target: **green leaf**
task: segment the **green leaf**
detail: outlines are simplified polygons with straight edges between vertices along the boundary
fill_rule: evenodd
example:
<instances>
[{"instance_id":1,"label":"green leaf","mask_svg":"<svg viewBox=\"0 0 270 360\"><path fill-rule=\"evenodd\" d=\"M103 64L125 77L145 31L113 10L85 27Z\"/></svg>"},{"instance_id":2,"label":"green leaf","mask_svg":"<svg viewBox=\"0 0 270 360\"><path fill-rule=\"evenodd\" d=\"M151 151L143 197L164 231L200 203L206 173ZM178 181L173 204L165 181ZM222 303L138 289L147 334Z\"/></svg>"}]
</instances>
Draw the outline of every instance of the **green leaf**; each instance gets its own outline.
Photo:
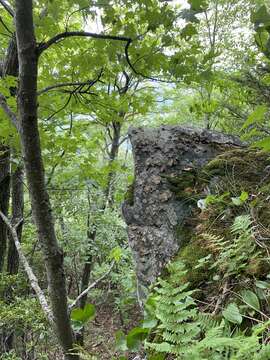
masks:
<instances>
[{"instance_id":1,"label":"green leaf","mask_svg":"<svg viewBox=\"0 0 270 360\"><path fill-rule=\"evenodd\" d=\"M149 319L145 319L142 324L142 327L145 328L151 329L155 327L157 324L157 320L152 318L147 318Z\"/></svg>"},{"instance_id":2,"label":"green leaf","mask_svg":"<svg viewBox=\"0 0 270 360\"><path fill-rule=\"evenodd\" d=\"M155 355L150 355L149 360L164 360L166 355L164 354L153 354Z\"/></svg>"},{"instance_id":3,"label":"green leaf","mask_svg":"<svg viewBox=\"0 0 270 360\"><path fill-rule=\"evenodd\" d=\"M71 320L76 321L77 321L84 324L88 321L93 319L95 316L96 311L95 310L95 306L92 304L86 304L84 308L83 309L79 308L73 309L71 312Z\"/></svg>"},{"instance_id":4,"label":"green leaf","mask_svg":"<svg viewBox=\"0 0 270 360\"><path fill-rule=\"evenodd\" d=\"M123 255L123 252L121 248L119 247L115 247L115 248L111 250L110 254L110 258L116 261L117 262L119 262L121 259Z\"/></svg>"},{"instance_id":5,"label":"green leaf","mask_svg":"<svg viewBox=\"0 0 270 360\"><path fill-rule=\"evenodd\" d=\"M143 340L145 340L149 332L149 329L147 328L135 327L128 333L127 338L127 346L129 350L134 351L138 351Z\"/></svg>"},{"instance_id":6,"label":"green leaf","mask_svg":"<svg viewBox=\"0 0 270 360\"><path fill-rule=\"evenodd\" d=\"M256 34L255 35L255 41L260 50L267 56L268 52L268 48L269 34L264 28L259 28L261 29L258 29Z\"/></svg>"},{"instance_id":7,"label":"green leaf","mask_svg":"<svg viewBox=\"0 0 270 360\"><path fill-rule=\"evenodd\" d=\"M242 296L244 302L252 308L258 310L260 309L260 305L259 300L256 294L253 292L249 290L245 290L241 292L241 296Z\"/></svg>"},{"instance_id":8,"label":"green leaf","mask_svg":"<svg viewBox=\"0 0 270 360\"><path fill-rule=\"evenodd\" d=\"M117 350L124 351L128 350L127 344L127 340L125 335L123 331L122 330L118 330L115 335L115 345Z\"/></svg>"},{"instance_id":9,"label":"green leaf","mask_svg":"<svg viewBox=\"0 0 270 360\"><path fill-rule=\"evenodd\" d=\"M239 199L243 202L244 202L248 199L249 195L247 192L243 191L242 190L240 197L239 195Z\"/></svg>"},{"instance_id":10,"label":"green leaf","mask_svg":"<svg viewBox=\"0 0 270 360\"><path fill-rule=\"evenodd\" d=\"M190 23L188 24L182 29L181 33L181 37L188 40L189 39L194 35L198 34L197 33L197 31L195 27L195 26Z\"/></svg>"},{"instance_id":11,"label":"green leaf","mask_svg":"<svg viewBox=\"0 0 270 360\"><path fill-rule=\"evenodd\" d=\"M242 315L240 314L238 306L234 303L232 303L228 305L226 309L222 311L222 314L225 319L232 323L237 324L241 324L242 320Z\"/></svg>"},{"instance_id":12,"label":"green leaf","mask_svg":"<svg viewBox=\"0 0 270 360\"><path fill-rule=\"evenodd\" d=\"M231 199L234 205L239 206L240 206L247 200L249 196L247 192L243 191L239 197L232 197Z\"/></svg>"},{"instance_id":13,"label":"green leaf","mask_svg":"<svg viewBox=\"0 0 270 360\"><path fill-rule=\"evenodd\" d=\"M261 289L268 289L270 288L270 284L269 283L265 281L261 281L257 280L255 283L256 287L260 288Z\"/></svg>"},{"instance_id":14,"label":"green leaf","mask_svg":"<svg viewBox=\"0 0 270 360\"><path fill-rule=\"evenodd\" d=\"M256 11L251 14L251 22L255 24L259 24L261 23L265 25L270 24L270 14L269 14L265 5L263 5Z\"/></svg>"},{"instance_id":15,"label":"green leaf","mask_svg":"<svg viewBox=\"0 0 270 360\"><path fill-rule=\"evenodd\" d=\"M247 119L243 125L241 129L241 131L245 129L251 125L255 123L259 123L263 122L265 115L268 109L266 105L258 105L255 110L249 115Z\"/></svg>"},{"instance_id":16,"label":"green leaf","mask_svg":"<svg viewBox=\"0 0 270 360\"><path fill-rule=\"evenodd\" d=\"M260 148L261 148L266 151L270 151L270 136L268 136L261 140L254 143L253 146Z\"/></svg>"},{"instance_id":17,"label":"green leaf","mask_svg":"<svg viewBox=\"0 0 270 360\"><path fill-rule=\"evenodd\" d=\"M206 0L188 0L188 2L190 5L192 10L197 11L202 11L206 9L207 8L207 4Z\"/></svg>"}]
</instances>

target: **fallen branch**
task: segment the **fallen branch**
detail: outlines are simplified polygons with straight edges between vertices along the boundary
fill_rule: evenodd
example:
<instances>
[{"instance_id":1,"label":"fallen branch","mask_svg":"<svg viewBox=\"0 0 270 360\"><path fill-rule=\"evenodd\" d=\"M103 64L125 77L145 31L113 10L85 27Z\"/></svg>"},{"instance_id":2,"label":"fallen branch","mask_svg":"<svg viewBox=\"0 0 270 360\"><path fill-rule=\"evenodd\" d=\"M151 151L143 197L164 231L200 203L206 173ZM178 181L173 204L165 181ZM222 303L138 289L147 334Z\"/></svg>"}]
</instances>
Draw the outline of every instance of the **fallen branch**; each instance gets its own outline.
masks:
<instances>
[{"instance_id":1,"label":"fallen branch","mask_svg":"<svg viewBox=\"0 0 270 360\"><path fill-rule=\"evenodd\" d=\"M71 305L69 305L69 310L71 310L83 296L84 296L93 288L97 286L103 279L109 275L113 268L115 264L115 261L113 261L108 271L106 272L99 278L91 284L82 292L81 292Z\"/></svg>"},{"instance_id":2,"label":"fallen branch","mask_svg":"<svg viewBox=\"0 0 270 360\"><path fill-rule=\"evenodd\" d=\"M14 242L21 262L30 282L30 284L32 288L36 294L41 307L45 314L49 322L54 325L54 320L52 312L48 304L45 296L38 283L38 280L33 272L33 271L29 264L27 259L23 253L22 250L21 245L18 238L16 229L17 229L20 224L22 223L23 219L20 220L15 227L13 227L7 217L0 211L0 216L8 228L10 232Z\"/></svg>"}]
</instances>

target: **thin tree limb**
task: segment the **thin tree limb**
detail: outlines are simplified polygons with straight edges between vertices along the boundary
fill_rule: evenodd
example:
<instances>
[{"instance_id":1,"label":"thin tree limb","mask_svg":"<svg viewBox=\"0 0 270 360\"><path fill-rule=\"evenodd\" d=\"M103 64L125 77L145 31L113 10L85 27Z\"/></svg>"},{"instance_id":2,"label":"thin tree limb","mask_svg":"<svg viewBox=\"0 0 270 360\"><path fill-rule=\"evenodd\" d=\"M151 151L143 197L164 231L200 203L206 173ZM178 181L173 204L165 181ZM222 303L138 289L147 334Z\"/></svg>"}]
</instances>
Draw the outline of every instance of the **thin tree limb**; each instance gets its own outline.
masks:
<instances>
[{"instance_id":1,"label":"thin tree limb","mask_svg":"<svg viewBox=\"0 0 270 360\"><path fill-rule=\"evenodd\" d=\"M38 50L38 54L39 56L46 50L53 45L58 43L62 41L67 38L74 37L89 37L97 39L110 40L120 41L122 42L131 43L132 39L127 37L121 36L109 35L93 33L89 32L79 31L65 31L67 32L60 33L56 35L50 39L46 42L40 43L37 50Z\"/></svg>"},{"instance_id":2,"label":"thin tree limb","mask_svg":"<svg viewBox=\"0 0 270 360\"><path fill-rule=\"evenodd\" d=\"M11 16L14 17L14 12L12 8L7 4L5 0L0 0L0 3Z\"/></svg>"},{"instance_id":3,"label":"thin tree limb","mask_svg":"<svg viewBox=\"0 0 270 360\"><path fill-rule=\"evenodd\" d=\"M12 123L18 131L20 130L19 123L17 119L17 117L15 113L11 110L7 103L6 99L4 95L0 93L0 105L5 113L11 121Z\"/></svg>"},{"instance_id":4,"label":"thin tree limb","mask_svg":"<svg viewBox=\"0 0 270 360\"><path fill-rule=\"evenodd\" d=\"M95 81L93 80L87 80L89 81L81 82L70 82L58 84L52 85L45 88L37 92L37 95L41 95L48 92L52 90L55 90L59 88L66 87L78 86L93 85L91 84Z\"/></svg>"},{"instance_id":5,"label":"thin tree limb","mask_svg":"<svg viewBox=\"0 0 270 360\"><path fill-rule=\"evenodd\" d=\"M113 261L108 271L106 272L99 278L91 284L82 292L81 292L71 305L69 305L69 310L71 310L83 296L85 296L90 290L98 285L103 279L109 275L113 268L115 264L115 261Z\"/></svg>"},{"instance_id":6,"label":"thin tree limb","mask_svg":"<svg viewBox=\"0 0 270 360\"><path fill-rule=\"evenodd\" d=\"M3 26L10 35L13 36L13 33L8 27L3 20L1 16L0 17L0 21Z\"/></svg>"},{"instance_id":7,"label":"thin tree limb","mask_svg":"<svg viewBox=\"0 0 270 360\"><path fill-rule=\"evenodd\" d=\"M8 228L10 232L14 242L21 262L30 282L30 284L32 288L36 294L42 309L44 312L49 322L54 325L54 320L52 312L48 304L45 296L38 283L38 280L33 272L33 271L29 264L27 259L23 253L20 242L18 238L16 229L20 225L23 220L22 218L14 228L11 224L7 217L0 211L0 216L5 223Z\"/></svg>"}]
</instances>

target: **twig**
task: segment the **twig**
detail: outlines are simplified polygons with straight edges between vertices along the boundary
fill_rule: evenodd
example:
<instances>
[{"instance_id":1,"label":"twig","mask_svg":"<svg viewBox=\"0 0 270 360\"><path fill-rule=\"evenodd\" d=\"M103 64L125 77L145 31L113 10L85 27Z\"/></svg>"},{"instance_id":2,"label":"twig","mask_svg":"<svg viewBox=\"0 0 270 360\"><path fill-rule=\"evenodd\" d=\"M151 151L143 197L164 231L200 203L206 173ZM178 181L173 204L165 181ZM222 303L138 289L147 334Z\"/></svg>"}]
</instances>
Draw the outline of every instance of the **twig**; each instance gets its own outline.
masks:
<instances>
[{"instance_id":1,"label":"twig","mask_svg":"<svg viewBox=\"0 0 270 360\"><path fill-rule=\"evenodd\" d=\"M17 251L21 262L30 282L30 284L32 288L36 294L42 309L44 312L49 322L54 325L54 320L52 312L48 304L45 296L38 283L38 280L33 272L33 271L29 264L27 259L23 253L20 242L19 241L16 230L21 223L22 223L23 219L20 220L15 227L13 227L7 217L0 211L0 216L8 228L11 234Z\"/></svg>"},{"instance_id":2,"label":"twig","mask_svg":"<svg viewBox=\"0 0 270 360\"><path fill-rule=\"evenodd\" d=\"M212 315L217 315L217 314L222 303L227 295L227 293L229 289L230 279L227 279L224 285L223 290L221 296L220 295L217 301L213 312Z\"/></svg>"},{"instance_id":3,"label":"twig","mask_svg":"<svg viewBox=\"0 0 270 360\"><path fill-rule=\"evenodd\" d=\"M93 80L87 80L89 81L81 82L72 82L57 84L49 86L37 92L37 95L41 95L48 92L49 91L58 89L64 87L80 86L91 85L95 81Z\"/></svg>"},{"instance_id":4,"label":"twig","mask_svg":"<svg viewBox=\"0 0 270 360\"><path fill-rule=\"evenodd\" d=\"M78 296L74 301L69 307L69 310L71 310L83 296L87 294L91 289L97 286L103 279L109 275L113 268L115 264L115 261L113 261L108 271L106 272L99 278L91 284L81 293Z\"/></svg>"}]
</instances>

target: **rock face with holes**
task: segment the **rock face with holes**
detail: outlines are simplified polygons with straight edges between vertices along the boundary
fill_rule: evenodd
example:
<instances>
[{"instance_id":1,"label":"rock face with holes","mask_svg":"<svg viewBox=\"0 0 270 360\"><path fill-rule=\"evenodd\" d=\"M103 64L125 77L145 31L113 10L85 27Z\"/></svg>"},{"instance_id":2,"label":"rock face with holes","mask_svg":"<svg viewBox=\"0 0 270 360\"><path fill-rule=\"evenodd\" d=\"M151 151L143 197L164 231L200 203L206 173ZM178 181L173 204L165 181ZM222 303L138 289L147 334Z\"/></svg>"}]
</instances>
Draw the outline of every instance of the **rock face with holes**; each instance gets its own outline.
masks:
<instances>
[{"instance_id":1,"label":"rock face with holes","mask_svg":"<svg viewBox=\"0 0 270 360\"><path fill-rule=\"evenodd\" d=\"M187 127L173 126L163 126L157 129L131 128L129 134L133 149L135 168L135 181L128 191L122 209L124 218L128 227L129 243L133 253L139 286L139 297L144 298L144 291L156 278L169 260L177 253L184 242L188 231L193 231L189 223L192 209L197 206L197 200L190 195L196 184L197 175L200 169L213 158L227 150L240 147L241 143L237 138L216 132Z\"/></svg>"}]
</instances>

